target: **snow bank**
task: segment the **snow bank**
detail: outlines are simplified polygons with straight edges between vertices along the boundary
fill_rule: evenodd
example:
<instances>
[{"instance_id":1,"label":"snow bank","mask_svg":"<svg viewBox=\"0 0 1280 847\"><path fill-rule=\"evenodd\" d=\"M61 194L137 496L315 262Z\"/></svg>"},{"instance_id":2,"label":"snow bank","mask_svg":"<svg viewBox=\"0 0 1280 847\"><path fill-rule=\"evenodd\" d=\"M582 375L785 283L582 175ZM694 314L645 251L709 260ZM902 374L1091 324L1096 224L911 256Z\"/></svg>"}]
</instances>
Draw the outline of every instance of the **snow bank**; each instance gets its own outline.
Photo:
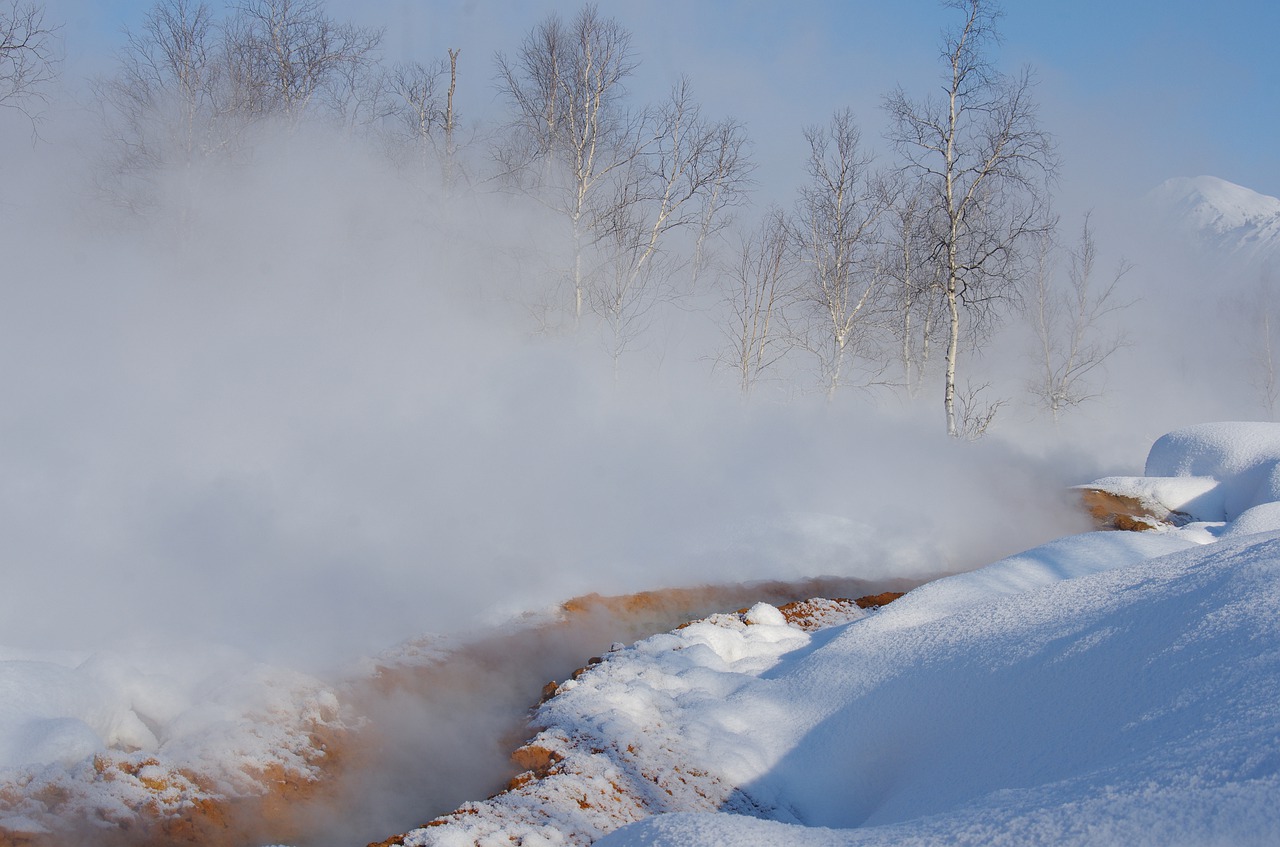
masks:
<instances>
[{"instance_id":1,"label":"snow bank","mask_svg":"<svg viewBox=\"0 0 1280 847\"><path fill-rule=\"evenodd\" d=\"M153 749L159 742L131 706L124 692L101 682L92 675L49 662L29 661L0 661L0 769L29 764L59 763L70 765L108 747Z\"/></svg>"},{"instance_id":2,"label":"snow bank","mask_svg":"<svg viewBox=\"0 0 1280 847\"><path fill-rule=\"evenodd\" d=\"M849 845L1179 845L1280 843L1280 616L1280 498L1268 487L1280 443L1280 426L1229 423L1180 431L1158 441L1147 466L1152 476L1128 481L1131 490L1202 510L1198 522L1150 533L1091 533L1061 539L975 571L926 584L872 615L812 635L788 629L768 607L708 620L612 654L544 705L537 715L544 728L522 752L531 769L510 791L408 835L406 845L484 844L489 839L556 845L598 841L602 847L744 844ZM1205 503L1222 513L1213 523Z\"/></svg>"},{"instance_id":3,"label":"snow bank","mask_svg":"<svg viewBox=\"0 0 1280 847\"><path fill-rule=\"evenodd\" d=\"M770 674L782 658L820 638L801 628L818 619L834 625L870 615L851 604L806 604L788 611L804 624L790 622L780 609L760 602L740 614L718 614L605 655L599 663L559 687L558 693L538 710L534 721L543 728L514 757L529 770L514 779L510 790L484 802L465 804L456 812L402 837L406 847L512 843L551 845L587 845L625 822L682 810L733 808L738 780L759 770L761 748L742 735L743 717L719 708L745 686ZM691 746L713 752L723 767L713 770L693 765L686 755Z\"/></svg>"},{"instance_id":4,"label":"snow bank","mask_svg":"<svg viewBox=\"0 0 1280 847\"><path fill-rule=\"evenodd\" d=\"M1264 845L1280 842L1280 738L1275 719L1280 693L1280 532L1181 550L1121 568L1072 578L947 616L921 615L907 603L843 628L834 639L785 658L785 673L740 687L737 700L768 704L789 726L751 721L761 709L741 709L743 737L776 739L757 772L738 789L768 822L724 814L655 818L601 840L601 846L750 844L845 845L988 844ZM722 769L715 756L695 745L687 766ZM928 621L908 629L901 626L903 615Z\"/></svg>"}]
</instances>

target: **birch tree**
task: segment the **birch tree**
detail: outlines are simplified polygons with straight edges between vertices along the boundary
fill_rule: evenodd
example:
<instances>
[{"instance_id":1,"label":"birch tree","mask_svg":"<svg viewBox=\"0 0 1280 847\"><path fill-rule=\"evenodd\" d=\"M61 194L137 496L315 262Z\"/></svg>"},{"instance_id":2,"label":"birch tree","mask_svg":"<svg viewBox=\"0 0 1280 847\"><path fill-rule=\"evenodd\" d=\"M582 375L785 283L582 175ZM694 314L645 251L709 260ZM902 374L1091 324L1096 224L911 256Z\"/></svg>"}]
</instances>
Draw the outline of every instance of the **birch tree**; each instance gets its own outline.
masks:
<instances>
[{"instance_id":1,"label":"birch tree","mask_svg":"<svg viewBox=\"0 0 1280 847\"><path fill-rule=\"evenodd\" d=\"M138 30L126 30L124 46L119 55L116 74L94 81L97 103L110 144L97 182L116 201L137 211L156 203L155 182L162 170L177 174L181 191L179 217L186 218L191 197L201 178L201 162L236 152L244 126L227 100L218 23L209 7L198 0L160 0L147 11Z\"/></svg>"},{"instance_id":2,"label":"birch tree","mask_svg":"<svg viewBox=\"0 0 1280 847\"><path fill-rule=\"evenodd\" d=\"M572 245L570 280L574 324L581 319L586 304L589 269L584 265L586 249L595 241L599 219L613 213L610 179L629 166L642 151L645 140L645 116L629 113L624 106L625 82L636 68L630 33L616 21L601 16L596 6L586 5L568 25L554 13L528 33L516 57L497 56L499 86L516 113L496 154L503 176L567 219Z\"/></svg>"},{"instance_id":3,"label":"birch tree","mask_svg":"<svg viewBox=\"0 0 1280 847\"><path fill-rule=\"evenodd\" d=\"M749 187L754 166L747 154L747 138L743 126L735 120L726 119L715 126L706 141L703 166L711 175L704 185L699 199L700 215L693 250L690 287L696 290L701 271L706 263L710 239L730 223L729 210L742 202Z\"/></svg>"},{"instance_id":4,"label":"birch tree","mask_svg":"<svg viewBox=\"0 0 1280 847\"><path fill-rule=\"evenodd\" d=\"M881 183L885 208L885 225L882 229L884 249L881 266L890 290L886 296L887 321L895 340L902 371L902 384L911 395L915 395L922 384L940 328L945 325L942 308L942 268L932 250L933 226L936 216L925 186L898 173L892 174Z\"/></svg>"},{"instance_id":5,"label":"birch tree","mask_svg":"<svg viewBox=\"0 0 1280 847\"><path fill-rule=\"evenodd\" d=\"M742 126L731 119L716 121L705 118L687 80L679 79L664 102L633 108L627 103L625 84L637 65L628 31L587 4L568 25L552 14L529 33L516 57L497 56L499 83L515 113L496 155L502 173L512 185L543 203L567 222L571 244L569 312L576 327L588 312L600 319L605 345L617 366L619 358L652 321L658 307L686 294L676 277L692 265L688 279L696 278L707 239L723 225L726 210L742 198L750 172ZM687 233L694 250L692 261L673 248L677 233Z\"/></svg>"},{"instance_id":6,"label":"birch tree","mask_svg":"<svg viewBox=\"0 0 1280 847\"><path fill-rule=\"evenodd\" d=\"M458 50L449 49L447 62L443 59L428 65L418 62L396 64L386 78L385 87L393 101L389 111L393 121L392 135L411 149L420 169L426 173L434 163L439 165L441 182L447 188L452 188L456 175L456 144L457 114L454 107L454 98L456 90Z\"/></svg>"},{"instance_id":7,"label":"birch tree","mask_svg":"<svg viewBox=\"0 0 1280 847\"><path fill-rule=\"evenodd\" d=\"M55 78L54 41L55 28L45 22L45 13L42 5L26 0L0 0L0 108L15 109L34 122L35 118L29 107L32 98L42 98L44 87Z\"/></svg>"},{"instance_id":8,"label":"birch tree","mask_svg":"<svg viewBox=\"0 0 1280 847\"><path fill-rule=\"evenodd\" d=\"M1031 304L1031 317L1037 345L1036 357L1041 369L1029 388L1057 423L1063 411L1100 396L1102 389L1099 378L1109 358L1126 344L1125 335L1120 329L1108 326L1108 318L1132 304L1118 297L1118 287L1132 266L1122 259L1113 274L1101 285L1096 277L1097 250L1093 233L1086 214L1077 244L1069 253L1065 286L1055 285L1056 275L1051 267L1047 249L1042 251Z\"/></svg>"},{"instance_id":9,"label":"birch tree","mask_svg":"<svg viewBox=\"0 0 1280 847\"><path fill-rule=\"evenodd\" d=\"M158 0L145 14L140 28L127 31L114 74L95 80L94 89L110 148L97 179L109 196L136 210L153 205L159 174L181 173L180 183L189 196L199 180L201 163L225 160L248 148L257 124L280 119L293 128L309 113L325 114L352 125L374 121L376 114L362 117L368 109L376 109L379 93L370 89L380 32L337 23L327 17L319 0L253 0L233 9L229 19L219 19L202 0Z\"/></svg>"},{"instance_id":10,"label":"birch tree","mask_svg":"<svg viewBox=\"0 0 1280 847\"><path fill-rule=\"evenodd\" d=\"M726 146L740 146L740 127L732 120L712 122L705 119L686 78L673 86L667 101L649 111L648 134L625 170L619 171L608 213L597 222L604 236L598 243L605 272L590 282L590 308L605 322L609 349L615 361L645 326L640 316L687 293L676 284L678 269L687 263L670 249L669 240L680 231L696 231L695 246L718 222L718 211L735 200L745 179L741 155L726 155Z\"/></svg>"},{"instance_id":11,"label":"birch tree","mask_svg":"<svg viewBox=\"0 0 1280 847\"><path fill-rule=\"evenodd\" d=\"M744 397L749 396L760 381L791 349L785 311L793 296L794 274L792 252L789 247L787 222L781 210L771 209L754 232L742 236L734 261L724 269L722 276L723 300L728 316L722 331L726 341L717 360L732 370Z\"/></svg>"},{"instance_id":12,"label":"birch tree","mask_svg":"<svg viewBox=\"0 0 1280 847\"><path fill-rule=\"evenodd\" d=\"M989 0L950 0L944 5L962 14L962 24L945 36L941 54L945 67L942 95L913 101L900 88L886 97L885 104L891 123L889 137L903 159L903 171L926 186L939 223L932 250L943 265L942 296L946 310L947 332L945 360L944 404L948 434L957 437L956 380L962 333L977 342L983 330L1000 317L1002 309L1017 299L1022 271L1022 248L1052 230L1052 219L1047 208L1048 188L1057 167L1051 138L1039 125L1031 74L1025 69L1011 78L995 71L986 55L999 38L996 26L1000 13Z\"/></svg>"},{"instance_id":13,"label":"birch tree","mask_svg":"<svg viewBox=\"0 0 1280 847\"><path fill-rule=\"evenodd\" d=\"M296 127L325 93L332 95L325 105L332 110L345 109L348 97L342 94L341 81L357 76L375 62L383 31L340 23L328 17L322 0L245 0L226 24L226 60L238 110L254 117L278 117L291 127Z\"/></svg>"},{"instance_id":14,"label":"birch tree","mask_svg":"<svg viewBox=\"0 0 1280 847\"><path fill-rule=\"evenodd\" d=\"M862 150L860 132L849 109L834 114L827 126L808 128L805 135L809 147L808 182L803 188L792 223L792 238L804 269L797 295L809 316L800 342L818 359L821 380L828 397L833 397L847 378L847 361L868 347L874 331L874 318L882 276L877 264L876 228L885 208L870 176L871 156Z\"/></svg>"}]
</instances>

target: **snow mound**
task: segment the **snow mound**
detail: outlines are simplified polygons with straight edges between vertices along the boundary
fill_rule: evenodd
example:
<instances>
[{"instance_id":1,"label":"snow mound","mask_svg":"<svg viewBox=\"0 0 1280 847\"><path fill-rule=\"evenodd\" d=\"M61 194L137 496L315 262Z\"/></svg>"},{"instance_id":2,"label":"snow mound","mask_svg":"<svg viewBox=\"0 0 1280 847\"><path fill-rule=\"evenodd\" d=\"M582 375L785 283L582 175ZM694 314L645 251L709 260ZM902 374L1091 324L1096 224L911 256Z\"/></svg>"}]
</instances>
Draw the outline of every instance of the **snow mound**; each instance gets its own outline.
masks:
<instances>
[{"instance_id":1,"label":"snow mound","mask_svg":"<svg viewBox=\"0 0 1280 847\"><path fill-rule=\"evenodd\" d=\"M1133 500L1152 513L1175 513L1194 521L1220 523L1235 520L1256 507L1280 501L1280 424L1267 422L1227 422L1203 424L1174 431L1159 438L1149 452L1143 477L1108 477L1080 487L1086 490L1103 491ZM1280 522L1268 524L1259 523L1268 510L1253 513L1250 524L1252 532L1280 528Z\"/></svg>"},{"instance_id":2,"label":"snow mound","mask_svg":"<svg viewBox=\"0 0 1280 847\"><path fill-rule=\"evenodd\" d=\"M1176 431L1163 436L1155 442L1148 456L1145 471L1147 477L1209 477L1220 481L1213 498L1202 495L1203 520L1231 520L1246 510L1264 503L1280 500L1280 424L1259 422L1205 423Z\"/></svg>"},{"instance_id":3,"label":"snow mound","mask_svg":"<svg viewBox=\"0 0 1280 847\"><path fill-rule=\"evenodd\" d=\"M726 844L867 845L981 844L996 845L1262 845L1280 842L1280 739L1275 726L1275 703L1280 701L1280 532L1203 545L1059 582L944 615L920 613L904 600L782 660L781 672L743 686L735 696L740 732L761 753L734 798L738 806L754 807L756 818L720 813L651 818L599 841L601 846ZM729 769L716 752L694 742L685 767L716 773ZM913 603L930 607L949 592ZM902 616L923 622L906 628Z\"/></svg>"}]
</instances>

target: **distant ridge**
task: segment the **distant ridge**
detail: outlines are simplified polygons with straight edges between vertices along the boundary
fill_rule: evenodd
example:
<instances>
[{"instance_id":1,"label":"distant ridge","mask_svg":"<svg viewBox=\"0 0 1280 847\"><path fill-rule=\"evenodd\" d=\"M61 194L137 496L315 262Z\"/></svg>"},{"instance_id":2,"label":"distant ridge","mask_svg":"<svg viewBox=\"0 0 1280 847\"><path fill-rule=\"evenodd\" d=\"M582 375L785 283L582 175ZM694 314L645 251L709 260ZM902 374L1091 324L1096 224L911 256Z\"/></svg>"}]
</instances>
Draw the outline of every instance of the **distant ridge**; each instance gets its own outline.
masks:
<instances>
[{"instance_id":1,"label":"distant ridge","mask_svg":"<svg viewBox=\"0 0 1280 847\"><path fill-rule=\"evenodd\" d=\"M1222 258L1240 262L1248 266L1280 265L1280 199L1265 195L1216 177L1173 177L1153 189L1148 196L1161 220L1176 233L1191 236L1204 246L1220 253Z\"/></svg>"}]
</instances>

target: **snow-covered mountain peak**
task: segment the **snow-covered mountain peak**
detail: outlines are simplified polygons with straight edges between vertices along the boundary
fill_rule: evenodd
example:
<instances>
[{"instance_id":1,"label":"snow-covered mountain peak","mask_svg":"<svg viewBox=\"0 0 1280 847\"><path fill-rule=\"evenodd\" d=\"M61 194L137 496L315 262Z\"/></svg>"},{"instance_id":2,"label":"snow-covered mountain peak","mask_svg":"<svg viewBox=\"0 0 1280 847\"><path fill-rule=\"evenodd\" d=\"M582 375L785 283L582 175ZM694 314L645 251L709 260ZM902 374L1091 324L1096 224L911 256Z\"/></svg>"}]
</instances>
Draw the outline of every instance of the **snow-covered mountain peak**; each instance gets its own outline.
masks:
<instances>
[{"instance_id":1,"label":"snow-covered mountain peak","mask_svg":"<svg viewBox=\"0 0 1280 847\"><path fill-rule=\"evenodd\" d=\"M1211 176L1171 178L1158 186L1148 195L1160 215L1175 231L1192 236L1228 257L1240 260L1247 264L1259 264L1280 261L1280 199L1259 193L1245 187Z\"/></svg>"},{"instance_id":2,"label":"snow-covered mountain peak","mask_svg":"<svg viewBox=\"0 0 1280 847\"><path fill-rule=\"evenodd\" d=\"M1199 176L1194 178L1180 177L1167 180L1155 189L1152 195L1171 211L1179 212L1202 228L1222 233L1248 226L1264 226L1280 221L1280 199L1259 193L1245 187L1211 176Z\"/></svg>"}]
</instances>

